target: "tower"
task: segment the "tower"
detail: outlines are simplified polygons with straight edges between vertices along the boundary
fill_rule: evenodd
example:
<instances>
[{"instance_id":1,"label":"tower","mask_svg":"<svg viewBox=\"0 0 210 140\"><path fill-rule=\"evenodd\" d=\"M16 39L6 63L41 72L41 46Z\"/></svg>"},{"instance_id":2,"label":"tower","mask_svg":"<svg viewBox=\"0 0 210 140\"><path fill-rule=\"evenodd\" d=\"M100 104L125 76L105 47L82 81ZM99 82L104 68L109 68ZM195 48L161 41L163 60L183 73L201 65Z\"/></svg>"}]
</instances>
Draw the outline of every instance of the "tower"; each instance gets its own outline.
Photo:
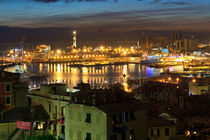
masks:
<instances>
[{"instance_id":1,"label":"tower","mask_svg":"<svg viewBox=\"0 0 210 140\"><path fill-rule=\"evenodd\" d=\"M73 32L73 47L77 47L76 40L76 33L78 32L74 31Z\"/></svg>"}]
</instances>

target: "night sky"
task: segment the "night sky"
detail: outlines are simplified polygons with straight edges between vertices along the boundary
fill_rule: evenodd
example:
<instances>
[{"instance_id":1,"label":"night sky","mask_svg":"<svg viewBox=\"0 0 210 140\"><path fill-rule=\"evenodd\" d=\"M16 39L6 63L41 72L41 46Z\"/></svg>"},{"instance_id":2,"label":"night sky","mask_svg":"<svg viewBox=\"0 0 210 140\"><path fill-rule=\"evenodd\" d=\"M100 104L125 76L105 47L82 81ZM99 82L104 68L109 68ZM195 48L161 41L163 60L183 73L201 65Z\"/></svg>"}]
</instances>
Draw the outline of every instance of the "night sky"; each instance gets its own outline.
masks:
<instances>
[{"instance_id":1,"label":"night sky","mask_svg":"<svg viewBox=\"0 0 210 140\"><path fill-rule=\"evenodd\" d=\"M4 27L21 28L30 28L28 29L37 28L64 28L75 29L81 32L127 32L139 30L153 30L176 31L199 32L210 32L210 1L208 0L0 0L0 26Z\"/></svg>"}]
</instances>

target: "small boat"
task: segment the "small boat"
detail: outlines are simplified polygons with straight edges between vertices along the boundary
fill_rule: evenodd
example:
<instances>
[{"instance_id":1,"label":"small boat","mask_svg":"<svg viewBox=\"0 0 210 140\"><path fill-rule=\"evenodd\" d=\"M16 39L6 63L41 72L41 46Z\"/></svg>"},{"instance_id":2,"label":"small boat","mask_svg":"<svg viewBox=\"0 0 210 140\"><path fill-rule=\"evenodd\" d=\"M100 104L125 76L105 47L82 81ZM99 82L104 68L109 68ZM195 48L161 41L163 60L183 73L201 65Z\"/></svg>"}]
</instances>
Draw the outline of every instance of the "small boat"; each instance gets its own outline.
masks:
<instances>
[{"instance_id":1,"label":"small boat","mask_svg":"<svg viewBox=\"0 0 210 140\"><path fill-rule=\"evenodd\" d=\"M31 78L35 78L46 77L50 76L46 73L23 73L25 74L21 74L21 78L24 79Z\"/></svg>"}]
</instances>

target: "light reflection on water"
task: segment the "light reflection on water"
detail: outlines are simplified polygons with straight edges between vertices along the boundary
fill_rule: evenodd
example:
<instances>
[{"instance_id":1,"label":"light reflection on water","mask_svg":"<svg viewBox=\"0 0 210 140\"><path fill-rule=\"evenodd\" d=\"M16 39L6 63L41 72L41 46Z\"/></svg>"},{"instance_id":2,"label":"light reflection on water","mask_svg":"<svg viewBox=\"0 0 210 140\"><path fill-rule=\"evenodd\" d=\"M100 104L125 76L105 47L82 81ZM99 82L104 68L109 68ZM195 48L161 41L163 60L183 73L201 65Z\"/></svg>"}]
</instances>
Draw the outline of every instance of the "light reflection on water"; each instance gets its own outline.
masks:
<instances>
[{"instance_id":1,"label":"light reflection on water","mask_svg":"<svg viewBox=\"0 0 210 140\"><path fill-rule=\"evenodd\" d=\"M102 85L105 83L111 84L112 83L120 83L124 85L127 85L127 80L131 79L132 80L138 80L141 78L148 78L153 76L157 76L162 72L168 70L172 71L182 69L180 68L166 68L162 69L156 68L150 68L143 65L137 64L115 65L110 65L99 67L68 67L69 63L59 63L41 64L35 63L33 64L24 64L24 67L25 71L36 73L46 73L50 76L43 78L44 77L38 78L31 78L30 81L30 86L31 88L35 88L39 86L40 84L59 83L65 83L71 89L77 85L77 83L81 82L88 83L92 86L95 86ZM122 74L126 74L125 78Z\"/></svg>"}]
</instances>

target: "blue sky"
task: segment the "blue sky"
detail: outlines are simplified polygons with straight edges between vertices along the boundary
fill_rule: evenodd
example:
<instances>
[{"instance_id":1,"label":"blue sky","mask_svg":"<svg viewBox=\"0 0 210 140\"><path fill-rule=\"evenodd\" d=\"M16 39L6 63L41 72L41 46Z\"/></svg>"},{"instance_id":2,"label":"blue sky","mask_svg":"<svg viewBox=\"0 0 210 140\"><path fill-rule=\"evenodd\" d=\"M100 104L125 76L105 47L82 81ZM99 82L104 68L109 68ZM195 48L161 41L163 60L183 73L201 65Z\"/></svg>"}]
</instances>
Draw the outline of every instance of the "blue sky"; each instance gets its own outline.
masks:
<instances>
[{"instance_id":1,"label":"blue sky","mask_svg":"<svg viewBox=\"0 0 210 140\"><path fill-rule=\"evenodd\" d=\"M160 30L172 30L195 31L210 31L209 22L210 24L210 0L97 0L89 2L90 1L84 0L69 0L0 0L0 26L18 27L37 28L53 27L64 28L62 27L76 28L86 30L91 30L100 29L110 31L130 31L143 29Z\"/></svg>"}]
</instances>

